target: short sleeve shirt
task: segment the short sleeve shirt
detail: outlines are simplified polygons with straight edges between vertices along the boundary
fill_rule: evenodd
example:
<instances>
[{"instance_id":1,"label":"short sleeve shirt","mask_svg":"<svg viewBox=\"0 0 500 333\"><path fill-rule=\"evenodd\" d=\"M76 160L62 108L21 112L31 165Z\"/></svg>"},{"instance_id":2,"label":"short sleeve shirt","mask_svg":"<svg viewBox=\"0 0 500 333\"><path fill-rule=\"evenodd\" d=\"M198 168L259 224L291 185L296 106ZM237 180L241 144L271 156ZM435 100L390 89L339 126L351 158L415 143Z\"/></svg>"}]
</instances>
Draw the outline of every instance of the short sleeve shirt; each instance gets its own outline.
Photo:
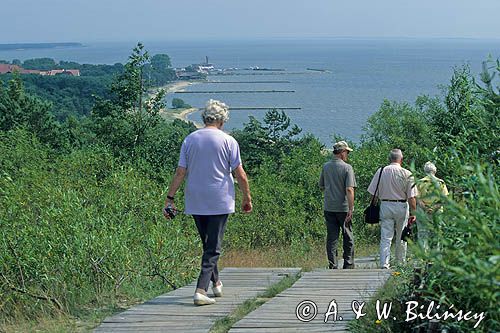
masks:
<instances>
[{"instance_id":1,"label":"short sleeve shirt","mask_svg":"<svg viewBox=\"0 0 500 333\"><path fill-rule=\"evenodd\" d=\"M178 165L187 169L187 179L185 189L185 213L193 215L217 215L235 213L235 196L234 181L232 173L241 163L239 145L235 139L221 130L208 128L204 128L196 131L187 136L183 142Z\"/></svg>"},{"instance_id":2,"label":"short sleeve shirt","mask_svg":"<svg viewBox=\"0 0 500 333\"><path fill-rule=\"evenodd\" d=\"M439 204L441 200L440 195L444 196L448 196L448 190L443 180L431 175L427 175L427 176L419 180L418 188L419 190L419 197L421 201L426 207L430 208Z\"/></svg>"},{"instance_id":3,"label":"short sleeve shirt","mask_svg":"<svg viewBox=\"0 0 500 333\"><path fill-rule=\"evenodd\" d=\"M320 177L319 186L324 189L324 210L332 212L348 212L348 204L346 192L346 187L357 187L355 176L352 166L348 164L338 157L334 156L332 160L324 164Z\"/></svg>"},{"instance_id":4,"label":"short sleeve shirt","mask_svg":"<svg viewBox=\"0 0 500 333\"><path fill-rule=\"evenodd\" d=\"M412 174L409 170L401 167L399 163L391 163L391 164L383 168L377 195L381 200L406 200L409 198L416 197L418 193ZM381 170L380 167L375 174L368 188L368 192L374 196L378 185L377 184Z\"/></svg>"}]
</instances>

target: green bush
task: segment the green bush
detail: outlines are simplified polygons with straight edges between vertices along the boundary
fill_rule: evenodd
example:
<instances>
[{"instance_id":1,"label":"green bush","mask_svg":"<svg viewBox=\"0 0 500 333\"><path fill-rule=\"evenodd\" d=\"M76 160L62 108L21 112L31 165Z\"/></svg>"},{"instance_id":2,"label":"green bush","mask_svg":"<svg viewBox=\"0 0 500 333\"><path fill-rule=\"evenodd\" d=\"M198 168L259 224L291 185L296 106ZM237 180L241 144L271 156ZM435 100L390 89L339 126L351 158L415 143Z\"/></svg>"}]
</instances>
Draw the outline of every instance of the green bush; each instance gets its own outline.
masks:
<instances>
[{"instance_id":1,"label":"green bush","mask_svg":"<svg viewBox=\"0 0 500 333\"><path fill-rule=\"evenodd\" d=\"M191 106L189 104L185 103L185 101L179 98L173 98L172 103L172 107L175 109L191 108Z\"/></svg>"},{"instance_id":2,"label":"green bush","mask_svg":"<svg viewBox=\"0 0 500 333\"><path fill-rule=\"evenodd\" d=\"M500 330L500 317L497 310L500 296L499 278L498 273L500 269L500 244L498 240L500 216L500 198L497 180L493 174L491 167L476 166L464 168L469 175L465 181L469 193L457 200L449 199L442 213L429 216L424 215L420 216L423 222L432 226L433 234L430 240L430 252L426 253L417 248L417 257L426 262L432 262L426 273L424 283L426 287L421 298L428 302L435 301L448 307L454 304L456 309L462 309L477 312L484 312L488 315L476 331L488 332ZM445 326L456 331L467 332L471 330L473 323L463 321L459 323L447 322Z\"/></svg>"},{"instance_id":3,"label":"green bush","mask_svg":"<svg viewBox=\"0 0 500 333\"><path fill-rule=\"evenodd\" d=\"M20 131L12 131L0 135L0 163L2 171L0 178L0 233L2 237L0 244L0 260L2 267L0 289L3 297L0 309L1 322L16 316L32 318L40 314L61 311L77 314L85 307L94 307L114 301L119 297L138 297L146 290L164 291L190 281L194 276L197 266L198 243L195 230L189 218L183 217L167 223L162 216L160 208L166 189L141 175L132 166L120 165L107 150L102 148L84 149L56 159L49 158L50 152L27 133Z\"/></svg>"},{"instance_id":4,"label":"green bush","mask_svg":"<svg viewBox=\"0 0 500 333\"><path fill-rule=\"evenodd\" d=\"M436 144L434 148L430 145L421 150L411 145L407 139L398 142L402 145L406 145L411 152L420 151L424 156L415 159L415 165L419 165L426 158L437 161L438 170L453 194L443 199L443 211L434 213L430 216L420 213L417 217L421 223L426 223L432 232L430 239L430 252L414 244L412 250L416 260L406 267L400 283L395 287L391 281L380 295L390 295L397 304L396 310L401 311L401 305L407 300L417 301L421 304L429 304L432 300L441 306L442 311L454 305L454 310L475 313L485 312L486 317L477 328L473 327L477 321L440 321L441 328L451 332L496 332L500 330L500 318L498 313L500 254L500 246L498 241L500 201L498 189L499 139L500 128L499 124L500 96L498 88L494 86L492 68L495 74L500 73L500 61L486 62L481 77L482 84L477 84L471 76L467 67L455 71L442 103L434 101L426 107L423 119L429 120L431 130L428 134ZM389 320L376 324L372 313L365 318L350 325L355 332L379 331L400 332L413 332L418 329L426 329L429 320L418 320L410 323ZM390 137L391 133L378 133L387 123L382 119L376 119L377 127L373 127L372 137L391 145L398 141ZM368 140L362 145L374 149L379 145L376 140ZM394 132L404 130L399 125L395 125ZM367 161L370 153L361 153ZM417 272L413 268L414 263L420 266ZM391 124L403 123L392 119Z\"/></svg>"}]
</instances>

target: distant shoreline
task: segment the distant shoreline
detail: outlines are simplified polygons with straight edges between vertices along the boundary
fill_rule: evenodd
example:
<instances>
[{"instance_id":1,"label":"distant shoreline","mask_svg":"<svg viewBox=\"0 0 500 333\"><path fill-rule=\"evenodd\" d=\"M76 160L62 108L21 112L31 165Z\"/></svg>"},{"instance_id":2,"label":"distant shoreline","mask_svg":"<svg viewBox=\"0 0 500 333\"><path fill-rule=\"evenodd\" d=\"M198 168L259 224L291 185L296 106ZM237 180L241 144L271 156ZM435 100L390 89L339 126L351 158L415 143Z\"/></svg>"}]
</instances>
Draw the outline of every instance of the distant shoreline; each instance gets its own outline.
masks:
<instances>
[{"instance_id":1,"label":"distant shoreline","mask_svg":"<svg viewBox=\"0 0 500 333\"><path fill-rule=\"evenodd\" d=\"M14 50L37 49L48 49L62 47L83 47L84 45L80 43L74 42L63 42L61 43L18 43L4 44L0 44L0 51Z\"/></svg>"},{"instance_id":2,"label":"distant shoreline","mask_svg":"<svg viewBox=\"0 0 500 333\"><path fill-rule=\"evenodd\" d=\"M181 120L185 122L189 122L188 117L191 113L198 111L198 109L194 107L190 107L192 108L183 109L179 112L178 110L167 108L160 110L160 112L165 114L168 117ZM157 88L155 92L149 96L154 97L158 91L158 90L163 89L166 91L166 94L171 94L177 91L183 90L191 85L199 83L198 81L177 81L168 84L162 87ZM201 124L194 121L190 121L198 128L202 128Z\"/></svg>"}]
</instances>

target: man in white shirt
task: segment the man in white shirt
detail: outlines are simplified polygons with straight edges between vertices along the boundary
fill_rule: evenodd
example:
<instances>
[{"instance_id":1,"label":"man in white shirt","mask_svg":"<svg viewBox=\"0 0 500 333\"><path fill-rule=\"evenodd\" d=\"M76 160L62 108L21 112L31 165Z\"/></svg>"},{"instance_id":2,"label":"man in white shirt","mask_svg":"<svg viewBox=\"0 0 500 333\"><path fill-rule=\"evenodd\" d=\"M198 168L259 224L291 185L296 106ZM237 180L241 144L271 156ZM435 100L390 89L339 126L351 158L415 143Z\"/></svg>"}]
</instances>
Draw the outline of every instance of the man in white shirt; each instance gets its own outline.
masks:
<instances>
[{"instance_id":1,"label":"man in white shirt","mask_svg":"<svg viewBox=\"0 0 500 333\"><path fill-rule=\"evenodd\" d=\"M391 163L383 168L378 189L377 184L379 177L382 168L379 168L375 174L369 186L368 191L376 199L381 201L380 210L381 239L380 244L380 264L382 268L391 268L389 263L391 243L394 236L394 230L396 233L395 250L396 262L404 262L406 257L407 244L401 240L402 231L407 224L415 222L416 201L416 197L418 193L412 175L410 171L402 167L403 155L400 149L392 149L389 155L389 158Z\"/></svg>"}]
</instances>

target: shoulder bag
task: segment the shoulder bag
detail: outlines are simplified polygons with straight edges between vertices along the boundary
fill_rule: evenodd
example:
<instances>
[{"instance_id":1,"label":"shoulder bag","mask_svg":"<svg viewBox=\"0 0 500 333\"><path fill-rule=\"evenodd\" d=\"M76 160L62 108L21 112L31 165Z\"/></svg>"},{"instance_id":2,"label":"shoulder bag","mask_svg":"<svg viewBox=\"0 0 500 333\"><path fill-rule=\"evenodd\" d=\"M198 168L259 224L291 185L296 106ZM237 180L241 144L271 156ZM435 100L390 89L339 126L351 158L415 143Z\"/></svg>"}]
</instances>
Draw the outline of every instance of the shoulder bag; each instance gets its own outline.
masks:
<instances>
[{"instance_id":1,"label":"shoulder bag","mask_svg":"<svg viewBox=\"0 0 500 333\"><path fill-rule=\"evenodd\" d=\"M379 223L380 217L380 206L378 200L375 203L375 198L377 198L379 185L381 177L384 167L382 167L380 172L379 175L375 192L369 206L364 210L364 213L365 223L370 224L375 224Z\"/></svg>"}]
</instances>

